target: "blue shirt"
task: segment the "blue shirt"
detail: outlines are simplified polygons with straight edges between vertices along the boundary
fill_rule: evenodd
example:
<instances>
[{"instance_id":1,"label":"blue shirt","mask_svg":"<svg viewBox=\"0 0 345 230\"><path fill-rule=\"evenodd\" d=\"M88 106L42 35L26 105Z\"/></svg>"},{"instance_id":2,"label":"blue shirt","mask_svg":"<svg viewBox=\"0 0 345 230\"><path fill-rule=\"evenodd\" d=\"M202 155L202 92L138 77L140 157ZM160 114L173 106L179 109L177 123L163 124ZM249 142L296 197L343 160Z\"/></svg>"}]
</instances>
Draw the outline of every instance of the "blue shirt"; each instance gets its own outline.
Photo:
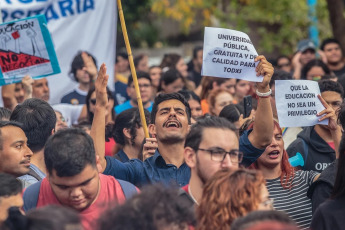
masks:
<instances>
[{"instance_id":1,"label":"blue shirt","mask_svg":"<svg viewBox=\"0 0 345 230\"><path fill-rule=\"evenodd\" d=\"M115 105L123 104L125 102L130 99L130 98L127 93L126 88L127 90L127 84L125 84L119 81L118 80L115 84L115 94L114 92Z\"/></svg>"},{"instance_id":2,"label":"blue shirt","mask_svg":"<svg viewBox=\"0 0 345 230\"><path fill-rule=\"evenodd\" d=\"M145 160L144 162L137 159L133 159L128 162L124 163L114 158L106 156L107 165L103 174L110 175L114 176L116 179L120 179L131 182L133 184L139 187L148 184L160 182L166 185L177 185L181 187L189 183L190 175L190 169L184 162L178 169L175 165L167 164L163 158L156 149L155 155Z\"/></svg>"},{"instance_id":3,"label":"blue shirt","mask_svg":"<svg viewBox=\"0 0 345 230\"><path fill-rule=\"evenodd\" d=\"M62 97L61 102L62 103L72 104L73 105L86 104L86 100L87 92L83 93L85 94L80 94L82 93L81 90L76 90L75 88L75 90Z\"/></svg>"},{"instance_id":4,"label":"blue shirt","mask_svg":"<svg viewBox=\"0 0 345 230\"><path fill-rule=\"evenodd\" d=\"M126 163L123 163L115 158L106 156L107 165L103 173L107 175L111 175L118 179L120 179L128 181L139 187L148 184L160 182L167 185L177 185L181 187L189 183L190 175L190 169L184 162L179 169L174 165L166 163L160 154L157 149L154 155L143 162L137 159L133 159ZM244 154L242 165L248 166L257 160L266 149L257 149L249 142L248 135L251 131L245 131L240 138L240 149Z\"/></svg>"},{"instance_id":5,"label":"blue shirt","mask_svg":"<svg viewBox=\"0 0 345 230\"><path fill-rule=\"evenodd\" d=\"M117 115L124 111L128 109L135 108L130 104L130 100L129 100L124 103L120 105L115 106L115 111L116 115ZM150 101L150 106L148 108L144 108L147 109L150 113L152 110L153 102Z\"/></svg>"},{"instance_id":6,"label":"blue shirt","mask_svg":"<svg viewBox=\"0 0 345 230\"><path fill-rule=\"evenodd\" d=\"M239 149L242 153L243 151L243 159L241 163L244 167L248 167L258 159L262 154L265 150L266 149L259 149L253 146L250 142L248 138L248 136L252 130L246 130L241 136L239 142Z\"/></svg>"},{"instance_id":7,"label":"blue shirt","mask_svg":"<svg viewBox=\"0 0 345 230\"><path fill-rule=\"evenodd\" d=\"M123 150L120 150L114 157L124 163L129 161L130 160L126 154Z\"/></svg>"},{"instance_id":8,"label":"blue shirt","mask_svg":"<svg viewBox=\"0 0 345 230\"><path fill-rule=\"evenodd\" d=\"M35 183L39 181L34 177L28 174L21 176L16 179L18 179L22 182L23 188L26 188ZM28 167L38 174L38 176L42 179L46 177L45 173L42 172L38 167L33 164L30 164L30 167Z\"/></svg>"}]
</instances>

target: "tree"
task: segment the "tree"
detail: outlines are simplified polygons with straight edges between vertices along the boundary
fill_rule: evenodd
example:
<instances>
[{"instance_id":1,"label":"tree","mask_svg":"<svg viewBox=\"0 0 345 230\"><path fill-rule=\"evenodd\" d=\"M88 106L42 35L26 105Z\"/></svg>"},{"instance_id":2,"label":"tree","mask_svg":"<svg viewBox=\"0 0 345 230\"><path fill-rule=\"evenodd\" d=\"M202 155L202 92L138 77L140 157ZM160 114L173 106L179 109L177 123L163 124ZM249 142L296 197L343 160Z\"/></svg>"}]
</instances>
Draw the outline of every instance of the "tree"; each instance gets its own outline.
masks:
<instances>
[{"instance_id":1,"label":"tree","mask_svg":"<svg viewBox=\"0 0 345 230\"><path fill-rule=\"evenodd\" d=\"M294 51L298 41L308 37L308 27L310 23L308 16L308 8L306 0L302 1L298 0L200 0L153 0L152 11L162 16L174 19L180 22L182 31L188 33L189 29L197 23L195 19L198 14L203 16L203 24L206 26L216 26L240 30L249 34L256 46L259 53L270 53L277 50L281 54L290 54ZM330 30L326 0L318 0L317 12L321 38L329 37L331 35Z\"/></svg>"},{"instance_id":2,"label":"tree","mask_svg":"<svg viewBox=\"0 0 345 230\"><path fill-rule=\"evenodd\" d=\"M332 25L332 29L334 37L340 42L343 53L345 54L345 32L344 28L345 24L344 11L344 1L340 0L327 0L329 13L331 25Z\"/></svg>"},{"instance_id":3,"label":"tree","mask_svg":"<svg viewBox=\"0 0 345 230\"><path fill-rule=\"evenodd\" d=\"M151 6L151 0L125 0L127 1L122 0L122 6L125 18L128 34L131 44L134 47L143 46L143 42L145 42L145 46L151 46L155 43L158 36L158 31L155 26L151 14L150 16ZM120 24L118 22L117 39L117 48L124 47L124 43L122 31Z\"/></svg>"}]
</instances>

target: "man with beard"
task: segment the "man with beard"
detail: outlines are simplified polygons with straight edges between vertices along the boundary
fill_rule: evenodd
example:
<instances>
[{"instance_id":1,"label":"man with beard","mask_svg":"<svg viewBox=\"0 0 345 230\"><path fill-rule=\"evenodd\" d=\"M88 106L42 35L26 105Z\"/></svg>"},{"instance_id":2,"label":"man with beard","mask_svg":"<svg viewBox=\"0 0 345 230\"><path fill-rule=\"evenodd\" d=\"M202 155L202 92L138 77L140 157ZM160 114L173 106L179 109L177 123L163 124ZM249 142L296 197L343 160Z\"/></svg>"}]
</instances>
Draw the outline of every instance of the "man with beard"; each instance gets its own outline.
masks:
<instances>
[{"instance_id":1,"label":"man with beard","mask_svg":"<svg viewBox=\"0 0 345 230\"><path fill-rule=\"evenodd\" d=\"M105 89L96 91L96 109L91 134L92 135L104 174L111 175L118 179L126 180L138 186L158 182L169 185L174 184L181 187L186 185L189 180L191 172L184 159L184 146L186 137L189 131L191 113L189 105L182 95L177 93L165 94L161 94L156 97L152 110L149 130L151 134L156 137L158 144L158 148L153 156L147 159L143 162L136 159L131 160L127 163L123 163L111 157L104 157L105 116L104 115L106 107L107 97ZM259 100L256 118L258 121L254 127L253 131L245 132L241 138L241 151L254 154L246 156L244 164L247 165L256 160L271 141L273 131L272 112L269 96L271 92L269 88L269 83L273 73L273 66L262 56L258 56L254 61L260 61L256 69L258 75L264 75L263 82L257 84L257 93L260 98ZM100 77L105 74L105 66L102 65ZM107 81L107 77L104 77L103 83L105 88ZM209 141L215 141L216 136L212 135Z\"/></svg>"},{"instance_id":2,"label":"man with beard","mask_svg":"<svg viewBox=\"0 0 345 230\"><path fill-rule=\"evenodd\" d=\"M236 170L241 162L243 157L243 153L239 151L239 139L235 126L224 118L212 116L198 120L191 128L191 130L186 139L184 154L186 163L191 169L191 177L188 185L187 185L182 188L197 205L201 199L203 186L207 181L211 177L218 171L222 169L227 168ZM218 137L216 138L209 138L211 137Z\"/></svg>"},{"instance_id":3,"label":"man with beard","mask_svg":"<svg viewBox=\"0 0 345 230\"><path fill-rule=\"evenodd\" d=\"M160 94L156 99L152 109L151 119L153 123L149 125L149 132L157 138L158 148L153 156L145 160L144 162L137 159L133 159L128 162L123 163L111 157L104 157L104 151L96 151L100 156L100 162L104 170L104 174L113 176L116 178L128 181L138 186L142 186L146 184L157 182L161 182L166 184L175 183L179 186L183 186L187 183L190 176L190 168L184 163L183 152L185 138L189 130L190 118L191 114L188 102L177 92L172 94ZM99 123L95 126L98 115L98 110L96 110L91 134L94 138L93 131L96 128L102 128L104 133L104 126L100 127ZM96 134L97 138L101 137L104 143L104 135ZM99 101L97 96L96 103Z\"/></svg>"},{"instance_id":4,"label":"man with beard","mask_svg":"<svg viewBox=\"0 0 345 230\"><path fill-rule=\"evenodd\" d=\"M269 104L270 98L259 97L259 101L255 119L255 124L252 130L243 134L239 138L235 126L224 118L216 117L206 117L197 121L191 128L190 132L186 137L184 153L185 162L191 168L191 177L188 185L182 188L197 205L201 201L203 187L207 180L213 176L218 171L222 169L227 168L235 170L238 169L240 163L246 167L252 164L264 151L266 145L267 147L266 137L265 133L270 133L272 123L266 123L268 118L272 116L272 111ZM258 83L258 88L266 85L265 80L269 80L271 75L266 75L263 83Z\"/></svg>"},{"instance_id":5,"label":"man with beard","mask_svg":"<svg viewBox=\"0 0 345 230\"><path fill-rule=\"evenodd\" d=\"M330 39L325 39L322 43L320 48L324 53L327 59L327 65L332 72L338 77L342 76L345 72L345 63L343 59L343 56L339 41L333 38L328 38Z\"/></svg>"}]
</instances>

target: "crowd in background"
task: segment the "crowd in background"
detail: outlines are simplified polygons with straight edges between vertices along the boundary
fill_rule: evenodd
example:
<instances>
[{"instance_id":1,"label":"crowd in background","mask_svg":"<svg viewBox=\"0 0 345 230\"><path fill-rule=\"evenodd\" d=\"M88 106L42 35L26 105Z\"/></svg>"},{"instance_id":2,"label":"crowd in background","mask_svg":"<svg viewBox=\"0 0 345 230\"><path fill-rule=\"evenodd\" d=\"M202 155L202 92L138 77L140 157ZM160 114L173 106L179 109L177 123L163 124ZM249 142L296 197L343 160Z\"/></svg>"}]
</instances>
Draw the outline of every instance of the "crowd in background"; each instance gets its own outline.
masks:
<instances>
[{"instance_id":1,"label":"crowd in background","mask_svg":"<svg viewBox=\"0 0 345 230\"><path fill-rule=\"evenodd\" d=\"M86 51L78 53L71 64L70 77L79 84L73 91L61 96L61 104L49 105L50 87L46 78L34 80L29 76L23 78L22 82L1 87L4 106L0 111L0 229L221 229L240 229L244 230L265 229L341 229L344 224L345 184L345 138L341 135L345 124L344 88L345 84L345 61L339 42L334 39L325 39L318 49L311 40L303 40L298 43L297 51L290 56L281 56L274 60L267 60L263 55L254 59L259 63L256 67L257 76L263 76L263 81L258 83L237 79L202 76L203 47L195 47L191 60L186 64L185 58L175 53L165 54L159 65L149 66L150 57L146 54L139 54L133 57L140 93L138 98L126 53L116 53L115 74L107 73L106 66ZM319 99L325 108L317 114L320 121L328 119L328 124L306 127L280 128L275 101L275 80L309 80L318 81L321 93ZM149 137L145 135L146 129L142 123L137 101L142 101ZM115 92L110 91L107 86L109 75L114 76ZM299 164L293 166L288 160L293 157L299 157ZM252 100L250 112L245 101L249 96Z\"/></svg>"}]
</instances>

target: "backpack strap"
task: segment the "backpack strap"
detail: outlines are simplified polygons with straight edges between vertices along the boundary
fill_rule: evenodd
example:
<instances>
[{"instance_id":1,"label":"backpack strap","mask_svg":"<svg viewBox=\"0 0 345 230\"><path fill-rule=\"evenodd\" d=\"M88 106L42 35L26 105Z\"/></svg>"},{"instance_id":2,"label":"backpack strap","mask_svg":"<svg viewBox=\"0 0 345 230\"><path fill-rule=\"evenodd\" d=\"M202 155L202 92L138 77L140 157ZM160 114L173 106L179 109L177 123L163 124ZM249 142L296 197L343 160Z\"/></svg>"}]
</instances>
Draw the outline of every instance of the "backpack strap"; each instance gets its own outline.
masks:
<instances>
[{"instance_id":1,"label":"backpack strap","mask_svg":"<svg viewBox=\"0 0 345 230\"><path fill-rule=\"evenodd\" d=\"M132 184L126 181L121 180L117 179L117 180L120 184L123 191L124 195L126 199L126 200L131 198L134 195L138 193L137 188Z\"/></svg>"},{"instance_id":2,"label":"backpack strap","mask_svg":"<svg viewBox=\"0 0 345 230\"><path fill-rule=\"evenodd\" d=\"M39 181L40 181L44 178L41 178L31 167L30 170L27 174L33 177Z\"/></svg>"},{"instance_id":3,"label":"backpack strap","mask_svg":"<svg viewBox=\"0 0 345 230\"><path fill-rule=\"evenodd\" d=\"M33 184L27 188L24 192L23 196L24 204L23 208L25 212L26 212L32 209L36 208L38 200L41 184L42 181L36 182L38 183Z\"/></svg>"}]
</instances>

